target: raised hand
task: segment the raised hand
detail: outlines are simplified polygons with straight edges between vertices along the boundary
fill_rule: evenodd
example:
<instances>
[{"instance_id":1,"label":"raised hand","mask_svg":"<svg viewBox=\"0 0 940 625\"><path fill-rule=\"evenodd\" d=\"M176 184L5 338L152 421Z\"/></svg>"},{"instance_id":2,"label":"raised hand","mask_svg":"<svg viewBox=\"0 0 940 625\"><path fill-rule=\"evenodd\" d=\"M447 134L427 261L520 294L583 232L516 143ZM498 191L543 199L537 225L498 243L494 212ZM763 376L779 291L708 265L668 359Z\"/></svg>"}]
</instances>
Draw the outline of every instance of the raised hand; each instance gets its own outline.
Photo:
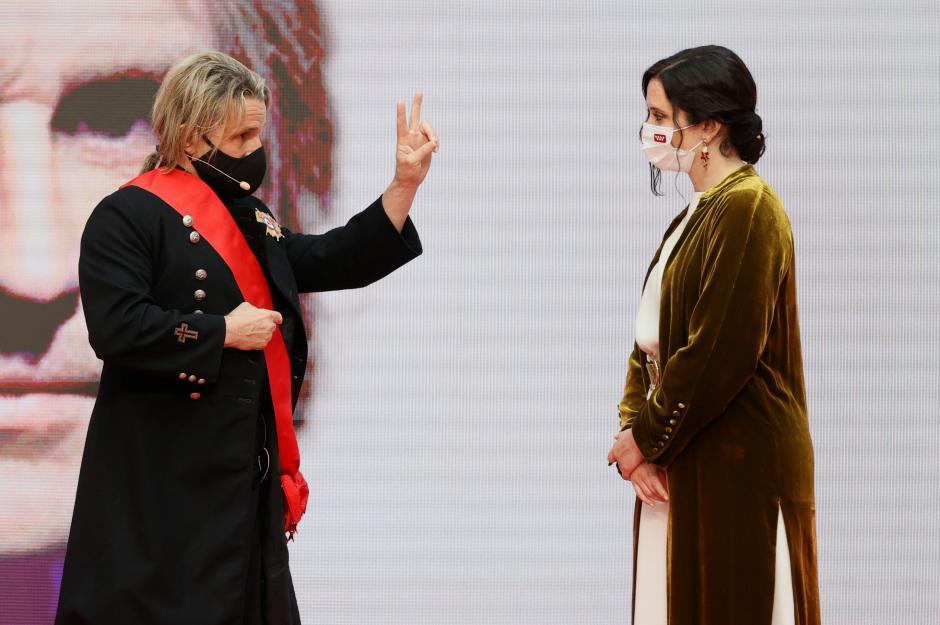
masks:
<instances>
[{"instance_id":1,"label":"raised hand","mask_svg":"<svg viewBox=\"0 0 940 625\"><path fill-rule=\"evenodd\" d=\"M397 139L395 175L392 182L383 194L382 201L386 213L397 230L401 232L406 222L418 188L424 180L428 172L433 154L439 150L439 143L436 134L429 124L421 120L422 93L417 92L413 101L410 121L406 119L404 103L399 101L396 106L397 120Z\"/></svg>"},{"instance_id":2,"label":"raised hand","mask_svg":"<svg viewBox=\"0 0 940 625\"><path fill-rule=\"evenodd\" d=\"M397 143L395 180L404 185L415 187L419 186L426 176L430 166L433 154L439 150L439 144L437 136L432 127L425 121L421 120L422 93L418 92L414 97L411 110L410 120L406 120L405 107L404 103L399 101L396 106Z\"/></svg>"}]
</instances>

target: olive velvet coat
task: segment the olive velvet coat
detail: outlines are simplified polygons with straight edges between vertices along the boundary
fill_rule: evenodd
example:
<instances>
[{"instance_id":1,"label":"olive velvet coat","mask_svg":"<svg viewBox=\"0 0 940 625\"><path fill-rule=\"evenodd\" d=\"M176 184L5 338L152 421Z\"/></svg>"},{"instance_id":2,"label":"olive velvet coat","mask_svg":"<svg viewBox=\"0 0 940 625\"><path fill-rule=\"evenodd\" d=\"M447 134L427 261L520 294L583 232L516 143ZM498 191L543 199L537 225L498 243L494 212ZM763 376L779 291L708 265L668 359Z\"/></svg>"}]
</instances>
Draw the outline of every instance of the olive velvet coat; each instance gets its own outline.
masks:
<instances>
[{"instance_id":1,"label":"olive velvet coat","mask_svg":"<svg viewBox=\"0 0 940 625\"><path fill-rule=\"evenodd\" d=\"M646 399L650 381L643 354L635 344L619 409L621 429L630 429L647 462L666 468L670 503L667 539L668 612L670 625L770 625L774 597L777 508L782 511L789 548L797 625L819 625L819 610L816 556L813 451L807 418L797 308L793 241L788 217L772 189L747 164L704 193L664 268L660 320L661 385ZM636 501L634 543L636 555L641 505ZM680 224L682 214L671 225L663 240ZM658 250L650 268L660 259Z\"/></svg>"}]
</instances>

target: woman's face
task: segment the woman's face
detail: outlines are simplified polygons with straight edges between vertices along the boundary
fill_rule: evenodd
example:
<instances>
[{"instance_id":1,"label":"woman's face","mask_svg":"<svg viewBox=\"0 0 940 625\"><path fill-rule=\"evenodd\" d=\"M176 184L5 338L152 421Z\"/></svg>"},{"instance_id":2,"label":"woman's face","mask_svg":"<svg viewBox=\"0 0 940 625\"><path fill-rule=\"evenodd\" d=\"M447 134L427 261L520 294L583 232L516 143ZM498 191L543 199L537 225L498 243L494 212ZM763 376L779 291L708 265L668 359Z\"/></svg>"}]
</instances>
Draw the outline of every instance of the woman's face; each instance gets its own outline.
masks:
<instances>
[{"instance_id":1,"label":"woman's face","mask_svg":"<svg viewBox=\"0 0 940 625\"><path fill-rule=\"evenodd\" d=\"M680 109L675 111L659 78L652 78L647 86L646 100L648 112L646 122L653 125L680 128L684 128L689 125L686 113ZM672 147L686 149L700 142L700 138L697 133L689 132L690 128L680 132L674 132L672 139Z\"/></svg>"}]
</instances>

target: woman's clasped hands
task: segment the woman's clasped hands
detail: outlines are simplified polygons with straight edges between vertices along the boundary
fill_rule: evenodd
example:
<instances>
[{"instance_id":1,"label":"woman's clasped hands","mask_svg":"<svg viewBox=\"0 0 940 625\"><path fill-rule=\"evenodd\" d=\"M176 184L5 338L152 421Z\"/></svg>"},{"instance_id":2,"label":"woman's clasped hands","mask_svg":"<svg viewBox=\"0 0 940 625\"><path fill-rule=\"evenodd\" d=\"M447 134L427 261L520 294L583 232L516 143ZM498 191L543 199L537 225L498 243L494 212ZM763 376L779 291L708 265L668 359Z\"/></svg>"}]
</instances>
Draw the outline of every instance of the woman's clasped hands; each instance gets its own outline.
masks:
<instances>
[{"instance_id":1,"label":"woman's clasped hands","mask_svg":"<svg viewBox=\"0 0 940 625\"><path fill-rule=\"evenodd\" d=\"M618 471L623 479L632 482L638 498L649 506L653 507L658 503L668 503L668 489L665 470L651 463L646 462L633 437L631 429L627 429L613 436L615 441L608 455L608 463L617 465Z\"/></svg>"}]
</instances>

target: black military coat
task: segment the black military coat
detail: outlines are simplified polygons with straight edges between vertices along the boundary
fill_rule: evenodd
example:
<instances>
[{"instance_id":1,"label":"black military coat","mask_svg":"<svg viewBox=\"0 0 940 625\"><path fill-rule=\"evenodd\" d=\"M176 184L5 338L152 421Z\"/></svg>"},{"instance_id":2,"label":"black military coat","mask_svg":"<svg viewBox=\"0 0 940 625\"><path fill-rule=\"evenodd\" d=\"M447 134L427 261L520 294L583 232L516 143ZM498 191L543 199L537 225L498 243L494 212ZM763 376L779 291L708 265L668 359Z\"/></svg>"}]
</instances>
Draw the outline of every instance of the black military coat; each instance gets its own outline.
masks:
<instances>
[{"instance_id":1,"label":"black military coat","mask_svg":"<svg viewBox=\"0 0 940 625\"><path fill-rule=\"evenodd\" d=\"M243 301L229 268L198 234L199 223L187 225L177 212L150 192L130 185L105 198L91 214L83 234L79 267L80 290L92 348L104 362L99 391L88 429L61 588L56 625L87 623L98 625L216 625L245 623L246 605L259 599L246 596L248 570L258 555L258 518L262 518L265 592L260 604L269 625L298 621L287 561L280 492L258 494L257 416L270 406L263 352L224 348L225 315ZM291 363L293 400L295 405L304 376L308 347L297 293L362 287L378 280L421 253L421 244L410 218L399 235L378 200L343 226L321 235L304 235L282 230L283 238L275 238L264 223L254 222L245 233L264 269L276 304L285 316L282 328ZM270 211L257 199L250 197L228 202L230 209ZM275 455L270 490L280 489Z\"/></svg>"}]
</instances>

